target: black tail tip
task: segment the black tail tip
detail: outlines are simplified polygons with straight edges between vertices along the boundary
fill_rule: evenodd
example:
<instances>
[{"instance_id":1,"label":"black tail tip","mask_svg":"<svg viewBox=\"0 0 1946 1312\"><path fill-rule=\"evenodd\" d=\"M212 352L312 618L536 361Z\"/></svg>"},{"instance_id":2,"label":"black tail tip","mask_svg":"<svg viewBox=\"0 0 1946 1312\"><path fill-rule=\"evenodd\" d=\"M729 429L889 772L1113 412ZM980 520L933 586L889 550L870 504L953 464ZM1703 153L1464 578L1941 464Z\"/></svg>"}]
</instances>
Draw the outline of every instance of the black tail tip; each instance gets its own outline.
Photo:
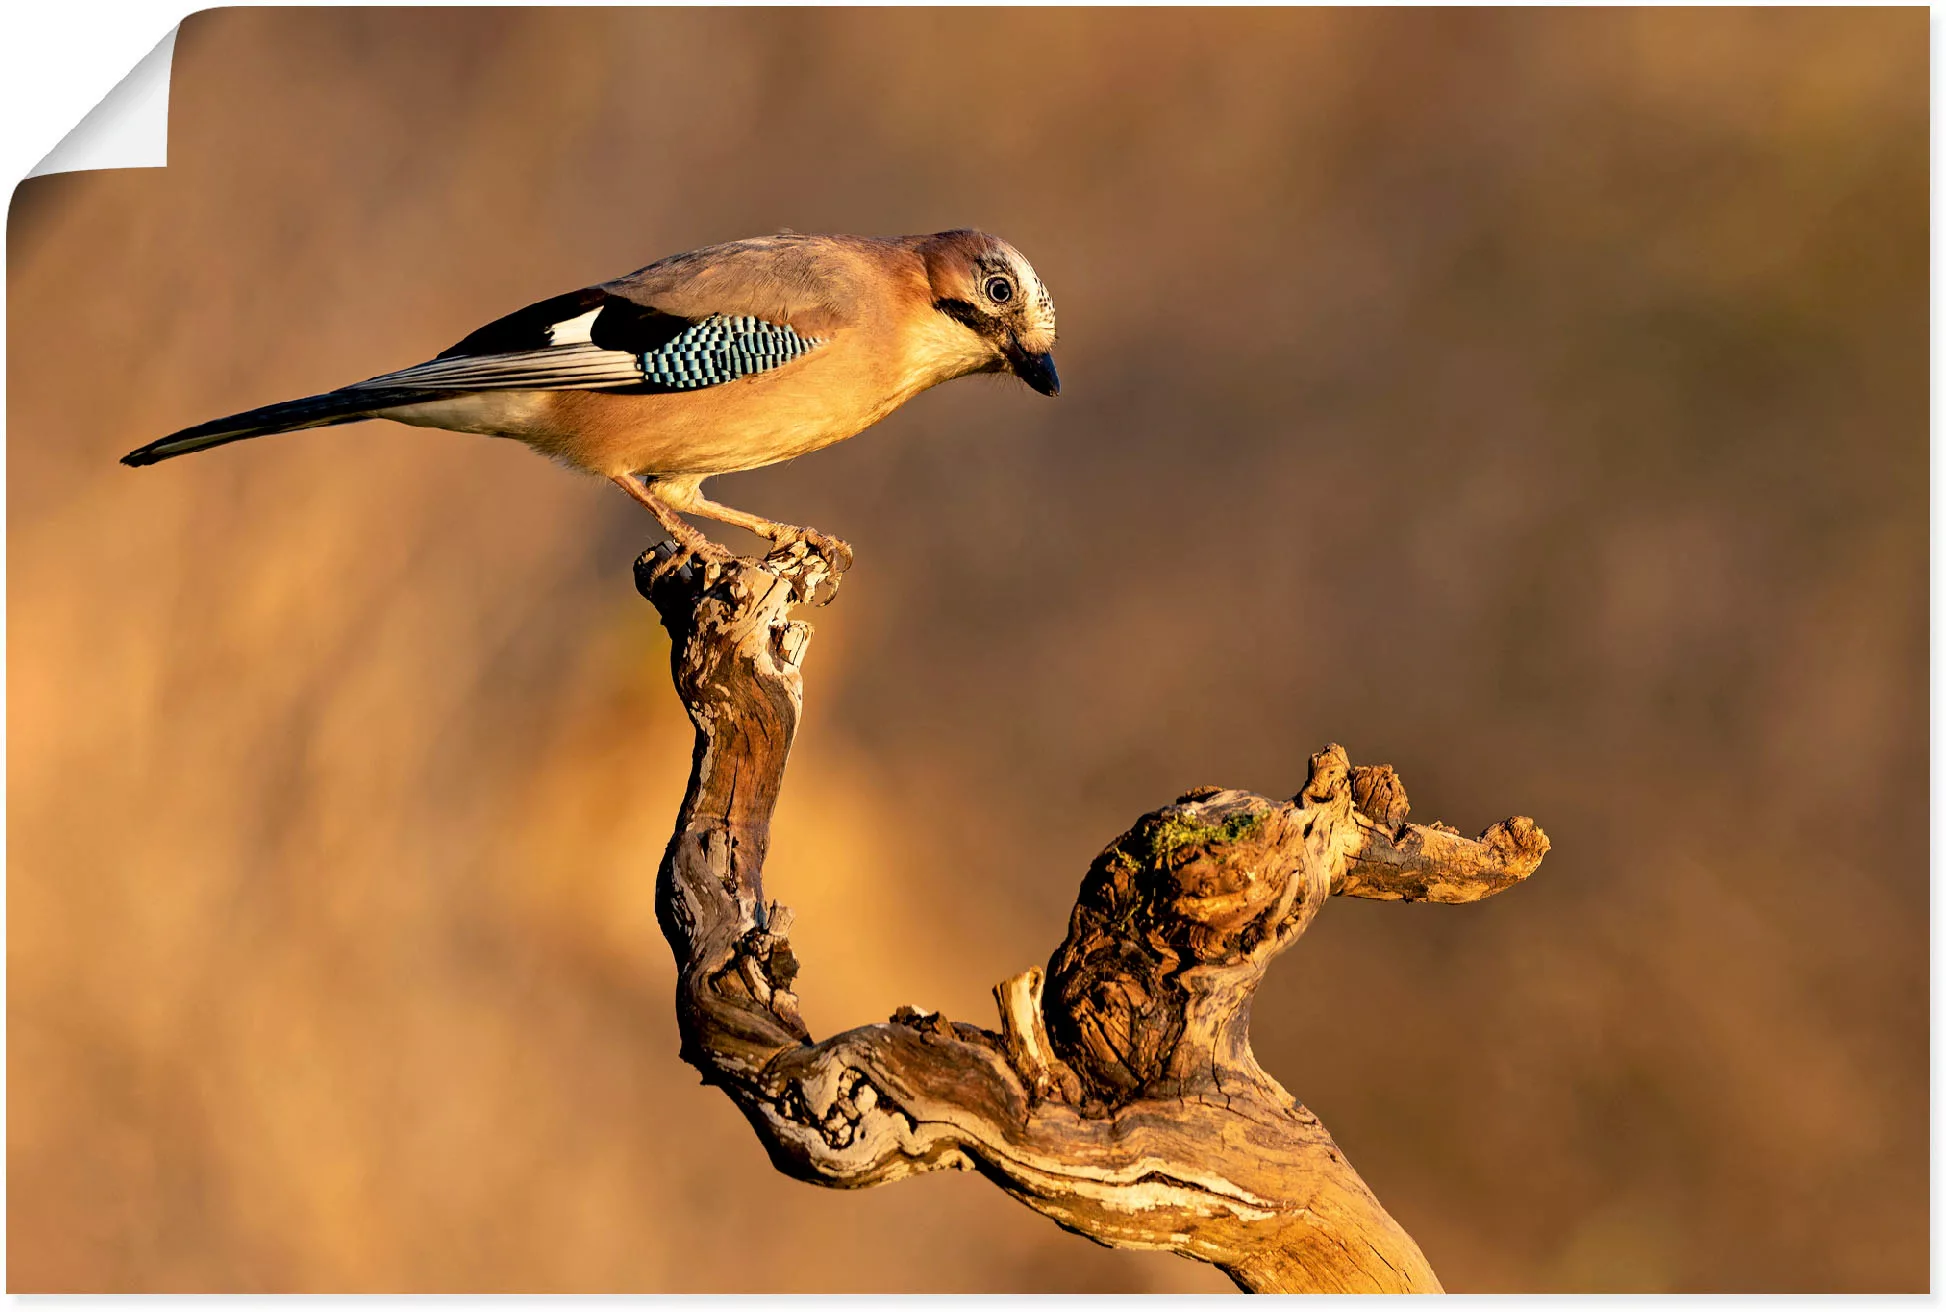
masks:
<instances>
[{"instance_id":1,"label":"black tail tip","mask_svg":"<svg viewBox=\"0 0 1946 1312\"><path fill-rule=\"evenodd\" d=\"M121 465L132 467L143 467L157 462L160 458L148 448L140 448L122 456L119 461Z\"/></svg>"}]
</instances>

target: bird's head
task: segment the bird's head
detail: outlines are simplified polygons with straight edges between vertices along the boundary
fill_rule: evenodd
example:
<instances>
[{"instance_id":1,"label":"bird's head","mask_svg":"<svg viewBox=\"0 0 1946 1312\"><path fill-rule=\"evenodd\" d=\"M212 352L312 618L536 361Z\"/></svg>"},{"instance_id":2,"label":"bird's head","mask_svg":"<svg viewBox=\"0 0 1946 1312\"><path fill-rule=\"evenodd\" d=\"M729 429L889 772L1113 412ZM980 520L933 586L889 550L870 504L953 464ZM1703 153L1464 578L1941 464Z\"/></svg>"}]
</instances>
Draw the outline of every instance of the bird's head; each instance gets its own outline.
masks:
<instances>
[{"instance_id":1,"label":"bird's head","mask_svg":"<svg viewBox=\"0 0 1946 1312\"><path fill-rule=\"evenodd\" d=\"M1056 337L1055 310L1047 289L1023 255L1003 240L975 230L954 230L918 239L918 247L930 285L933 310L978 340L964 343L977 361L973 371L1010 372L1044 395L1059 395L1060 383L1051 353Z\"/></svg>"}]
</instances>

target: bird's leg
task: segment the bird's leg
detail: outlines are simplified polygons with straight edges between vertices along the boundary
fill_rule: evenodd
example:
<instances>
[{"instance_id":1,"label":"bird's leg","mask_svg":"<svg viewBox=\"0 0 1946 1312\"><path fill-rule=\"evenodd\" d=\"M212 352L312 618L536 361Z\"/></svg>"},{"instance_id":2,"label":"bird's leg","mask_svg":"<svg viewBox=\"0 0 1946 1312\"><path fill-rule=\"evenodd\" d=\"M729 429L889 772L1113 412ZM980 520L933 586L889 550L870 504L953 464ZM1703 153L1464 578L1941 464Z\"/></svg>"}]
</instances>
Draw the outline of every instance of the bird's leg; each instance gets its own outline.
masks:
<instances>
[{"instance_id":1,"label":"bird's leg","mask_svg":"<svg viewBox=\"0 0 1946 1312\"><path fill-rule=\"evenodd\" d=\"M684 511L744 529L769 540L779 548L795 542L804 542L825 557L835 571L842 572L850 566L853 556L851 548L842 540L811 528L785 524L715 502L703 496L695 485L670 485L664 493L670 504Z\"/></svg>"},{"instance_id":2,"label":"bird's leg","mask_svg":"<svg viewBox=\"0 0 1946 1312\"><path fill-rule=\"evenodd\" d=\"M732 558L732 554L683 521L672 505L634 475L613 476L612 481L648 509L679 549L656 568L651 579L658 581L693 558L700 562L722 562Z\"/></svg>"}]
</instances>

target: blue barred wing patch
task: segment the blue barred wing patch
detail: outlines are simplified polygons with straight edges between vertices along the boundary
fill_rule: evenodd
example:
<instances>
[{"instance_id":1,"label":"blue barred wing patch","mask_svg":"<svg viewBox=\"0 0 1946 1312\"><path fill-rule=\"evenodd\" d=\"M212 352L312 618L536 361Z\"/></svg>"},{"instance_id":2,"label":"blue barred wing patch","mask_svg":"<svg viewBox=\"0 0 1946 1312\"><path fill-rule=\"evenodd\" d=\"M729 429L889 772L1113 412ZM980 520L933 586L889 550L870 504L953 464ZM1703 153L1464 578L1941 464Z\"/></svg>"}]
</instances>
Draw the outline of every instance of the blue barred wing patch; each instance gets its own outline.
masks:
<instances>
[{"instance_id":1,"label":"blue barred wing patch","mask_svg":"<svg viewBox=\"0 0 1946 1312\"><path fill-rule=\"evenodd\" d=\"M788 325L778 325L750 316L712 315L695 323L657 349L639 356L646 382L679 391L710 387L778 367L821 345L823 339L801 336Z\"/></svg>"}]
</instances>

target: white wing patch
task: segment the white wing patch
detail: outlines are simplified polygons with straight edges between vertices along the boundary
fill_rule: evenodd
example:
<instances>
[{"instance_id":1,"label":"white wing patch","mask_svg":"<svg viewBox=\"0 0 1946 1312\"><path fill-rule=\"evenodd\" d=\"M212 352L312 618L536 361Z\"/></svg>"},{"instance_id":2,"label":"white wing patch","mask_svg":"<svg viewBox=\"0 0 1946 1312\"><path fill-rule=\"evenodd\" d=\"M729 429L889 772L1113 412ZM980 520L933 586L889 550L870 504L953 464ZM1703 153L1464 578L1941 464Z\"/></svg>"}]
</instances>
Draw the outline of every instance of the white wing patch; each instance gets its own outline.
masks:
<instances>
[{"instance_id":1,"label":"white wing patch","mask_svg":"<svg viewBox=\"0 0 1946 1312\"><path fill-rule=\"evenodd\" d=\"M592 324L600 314L603 307L598 307L574 318L558 322L549 327L547 332L550 345L557 346L591 342Z\"/></svg>"}]
</instances>

